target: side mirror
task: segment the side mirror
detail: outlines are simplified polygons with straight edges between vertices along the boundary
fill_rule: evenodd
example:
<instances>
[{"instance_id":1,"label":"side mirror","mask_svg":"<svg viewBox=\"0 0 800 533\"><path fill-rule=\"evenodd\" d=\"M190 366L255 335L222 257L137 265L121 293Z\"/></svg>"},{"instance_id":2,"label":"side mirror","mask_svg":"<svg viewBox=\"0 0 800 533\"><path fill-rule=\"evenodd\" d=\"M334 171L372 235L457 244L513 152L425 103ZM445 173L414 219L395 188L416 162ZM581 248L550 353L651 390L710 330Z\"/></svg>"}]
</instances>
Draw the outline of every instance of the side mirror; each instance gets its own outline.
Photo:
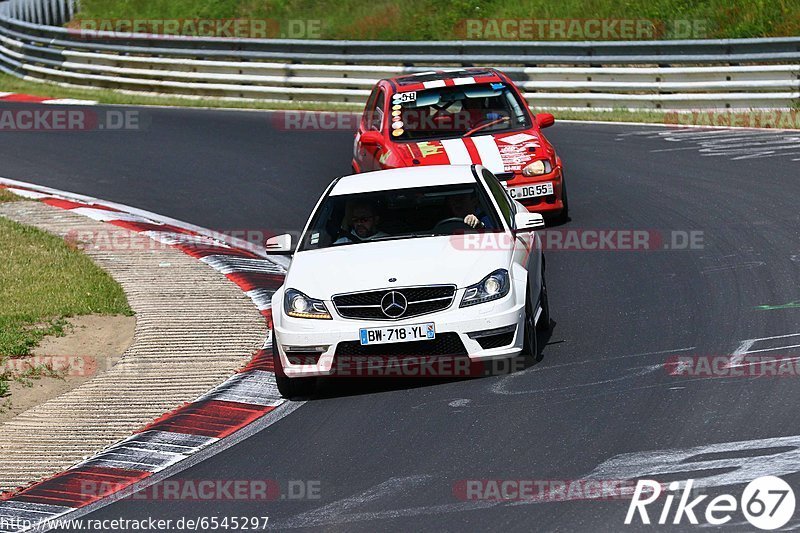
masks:
<instances>
[{"instance_id":1,"label":"side mirror","mask_svg":"<svg viewBox=\"0 0 800 533\"><path fill-rule=\"evenodd\" d=\"M515 229L516 232L520 232L531 231L546 226L542 214L526 212L528 213L516 213L514 217Z\"/></svg>"},{"instance_id":2,"label":"side mirror","mask_svg":"<svg viewBox=\"0 0 800 533\"><path fill-rule=\"evenodd\" d=\"M360 140L361 144L366 145L375 146L382 144L383 138L380 132L373 130L369 130L360 135Z\"/></svg>"},{"instance_id":3,"label":"side mirror","mask_svg":"<svg viewBox=\"0 0 800 533\"><path fill-rule=\"evenodd\" d=\"M546 128L553 125L555 123L555 119L553 115L548 113L540 113L536 115L536 122L540 128Z\"/></svg>"},{"instance_id":4,"label":"side mirror","mask_svg":"<svg viewBox=\"0 0 800 533\"><path fill-rule=\"evenodd\" d=\"M291 234L285 234L276 236L266 239L265 245L267 253L278 255L290 255L293 253L292 238Z\"/></svg>"}]
</instances>

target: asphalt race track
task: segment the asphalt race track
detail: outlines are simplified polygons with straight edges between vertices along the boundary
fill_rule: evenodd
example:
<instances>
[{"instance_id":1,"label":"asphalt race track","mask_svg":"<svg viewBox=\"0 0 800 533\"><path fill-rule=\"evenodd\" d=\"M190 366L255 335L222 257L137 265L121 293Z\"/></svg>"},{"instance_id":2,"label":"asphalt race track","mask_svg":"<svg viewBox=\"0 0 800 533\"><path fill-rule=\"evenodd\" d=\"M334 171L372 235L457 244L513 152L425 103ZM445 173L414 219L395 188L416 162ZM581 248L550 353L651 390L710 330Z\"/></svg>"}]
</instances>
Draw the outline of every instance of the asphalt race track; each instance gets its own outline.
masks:
<instances>
[{"instance_id":1,"label":"asphalt race track","mask_svg":"<svg viewBox=\"0 0 800 533\"><path fill-rule=\"evenodd\" d=\"M559 123L545 131L566 163L572 220L558 230L646 230L656 250L548 250L547 257L548 290L555 324L540 364L510 375L466 380L413 379L324 381L316 397L271 427L178 475L179 479L308 481L319 483L319 499L208 502L128 499L104 507L85 518L176 518L207 516L269 516L270 528L369 532L379 530L621 531L629 501L569 498L565 501L520 501L466 500L458 490L469 480L616 480L666 472L657 480L710 479L704 493L739 495L748 480L771 472L800 489L800 415L800 377L713 377L672 375L665 364L673 357L763 354L800 357L800 305L762 309L800 301L800 171L800 135L745 131L691 131L644 126ZM348 131L280 131L267 113L140 109L149 122L145 131L49 133L0 133L0 175L132 205L214 229L298 230L331 177L349 172L353 135ZM694 249L667 250L662 244L691 233L696 237ZM728 527L752 530L739 513ZM652 451L658 451L662 467L653 467ZM657 521L662 503L649 513ZM787 527L800 527L797 516Z\"/></svg>"}]
</instances>

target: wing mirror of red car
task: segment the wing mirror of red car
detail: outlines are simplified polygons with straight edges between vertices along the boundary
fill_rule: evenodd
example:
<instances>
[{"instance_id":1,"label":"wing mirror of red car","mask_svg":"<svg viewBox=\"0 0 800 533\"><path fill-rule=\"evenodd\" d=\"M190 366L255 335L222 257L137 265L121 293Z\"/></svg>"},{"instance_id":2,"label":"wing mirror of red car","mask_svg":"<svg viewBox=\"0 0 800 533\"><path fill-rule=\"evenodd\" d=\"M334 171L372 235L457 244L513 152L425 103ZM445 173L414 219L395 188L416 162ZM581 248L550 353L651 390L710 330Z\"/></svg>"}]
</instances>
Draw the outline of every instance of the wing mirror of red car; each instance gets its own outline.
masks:
<instances>
[{"instance_id":1,"label":"wing mirror of red car","mask_svg":"<svg viewBox=\"0 0 800 533\"><path fill-rule=\"evenodd\" d=\"M555 123L555 119L553 115L548 113L541 113L536 115L536 122L540 128L546 128L553 125Z\"/></svg>"},{"instance_id":2,"label":"wing mirror of red car","mask_svg":"<svg viewBox=\"0 0 800 533\"><path fill-rule=\"evenodd\" d=\"M380 145L382 142L382 136L380 132L373 130L364 132L360 137L361 144L366 145Z\"/></svg>"}]
</instances>

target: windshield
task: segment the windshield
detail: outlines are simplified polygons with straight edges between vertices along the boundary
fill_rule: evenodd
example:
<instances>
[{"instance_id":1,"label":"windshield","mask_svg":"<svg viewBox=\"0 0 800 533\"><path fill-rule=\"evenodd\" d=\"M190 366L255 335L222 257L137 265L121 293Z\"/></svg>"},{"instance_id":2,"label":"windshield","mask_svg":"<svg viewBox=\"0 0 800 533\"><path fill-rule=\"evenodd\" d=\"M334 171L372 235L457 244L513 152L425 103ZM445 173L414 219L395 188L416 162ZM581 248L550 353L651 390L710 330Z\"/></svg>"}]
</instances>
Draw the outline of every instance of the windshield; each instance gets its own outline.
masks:
<instances>
[{"instance_id":1,"label":"windshield","mask_svg":"<svg viewBox=\"0 0 800 533\"><path fill-rule=\"evenodd\" d=\"M330 196L325 199L316 212L300 246L301 251L369 242L462 234L467 232L484 231L492 232L503 231L502 225L494 208L485 192L477 183L400 189L349 195ZM465 222L468 216L474 227Z\"/></svg>"},{"instance_id":2,"label":"windshield","mask_svg":"<svg viewBox=\"0 0 800 533\"><path fill-rule=\"evenodd\" d=\"M435 139L507 131L531 127L529 116L513 90L502 83L491 83L457 87L447 87L395 94L392 100L391 124L393 140L400 141Z\"/></svg>"}]
</instances>

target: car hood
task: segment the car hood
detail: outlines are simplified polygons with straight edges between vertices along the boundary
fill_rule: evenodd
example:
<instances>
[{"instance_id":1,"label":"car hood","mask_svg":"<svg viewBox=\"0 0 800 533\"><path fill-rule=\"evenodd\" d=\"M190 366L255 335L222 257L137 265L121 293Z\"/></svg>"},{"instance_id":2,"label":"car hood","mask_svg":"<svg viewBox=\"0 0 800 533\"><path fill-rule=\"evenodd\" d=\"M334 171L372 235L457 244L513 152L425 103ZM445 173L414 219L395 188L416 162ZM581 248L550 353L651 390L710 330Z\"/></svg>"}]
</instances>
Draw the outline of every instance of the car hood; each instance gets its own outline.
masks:
<instances>
[{"instance_id":1,"label":"car hood","mask_svg":"<svg viewBox=\"0 0 800 533\"><path fill-rule=\"evenodd\" d=\"M526 130L521 132L501 133L490 135L476 135L472 137L404 143L405 149L399 151L407 166L422 165L471 164L481 164L493 173L518 172L526 165L535 159L550 159L552 154L549 153L537 130Z\"/></svg>"},{"instance_id":2,"label":"car hood","mask_svg":"<svg viewBox=\"0 0 800 533\"><path fill-rule=\"evenodd\" d=\"M436 284L455 284L460 288L479 282L483 277L500 268L510 269L511 251L495 245L506 236L499 233L478 235L429 237L346 245L302 252L295 254L285 282L285 287L297 289L313 298L328 300L336 294L396 287ZM487 246L476 246L477 242L493 243L495 249L487 250ZM389 282L389 278L395 278L396 282Z\"/></svg>"}]
</instances>

